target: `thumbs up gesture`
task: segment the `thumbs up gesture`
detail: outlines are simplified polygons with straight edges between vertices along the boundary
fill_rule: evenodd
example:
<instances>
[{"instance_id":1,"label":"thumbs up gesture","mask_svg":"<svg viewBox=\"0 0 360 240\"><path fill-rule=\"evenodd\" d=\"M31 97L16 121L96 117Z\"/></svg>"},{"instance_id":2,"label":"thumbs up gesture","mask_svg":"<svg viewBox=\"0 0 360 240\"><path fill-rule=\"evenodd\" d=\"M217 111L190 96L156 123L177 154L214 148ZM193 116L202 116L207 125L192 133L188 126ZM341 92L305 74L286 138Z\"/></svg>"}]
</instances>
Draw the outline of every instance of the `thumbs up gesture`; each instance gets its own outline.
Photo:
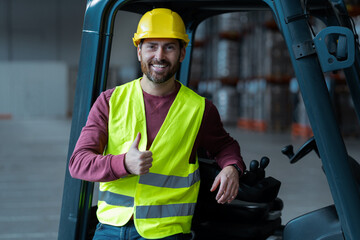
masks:
<instances>
[{"instance_id":1,"label":"thumbs up gesture","mask_svg":"<svg viewBox=\"0 0 360 240\"><path fill-rule=\"evenodd\" d=\"M128 152L126 153L124 161L125 161L125 166L128 172L132 174L138 175L142 175L148 173L150 168L151 168L153 159L152 156L152 152L148 151L139 151L138 146L141 138L141 134L139 133L138 133Z\"/></svg>"}]
</instances>

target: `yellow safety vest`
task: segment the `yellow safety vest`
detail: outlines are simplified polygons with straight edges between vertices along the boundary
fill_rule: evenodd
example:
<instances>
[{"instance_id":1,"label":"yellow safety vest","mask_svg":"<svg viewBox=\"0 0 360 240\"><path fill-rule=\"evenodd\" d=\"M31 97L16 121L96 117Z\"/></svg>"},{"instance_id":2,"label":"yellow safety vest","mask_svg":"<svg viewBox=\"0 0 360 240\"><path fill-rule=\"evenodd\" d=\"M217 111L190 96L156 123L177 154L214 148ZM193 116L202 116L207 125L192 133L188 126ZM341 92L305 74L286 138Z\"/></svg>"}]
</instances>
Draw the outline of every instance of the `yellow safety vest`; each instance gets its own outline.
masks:
<instances>
[{"instance_id":1,"label":"yellow safety vest","mask_svg":"<svg viewBox=\"0 0 360 240\"><path fill-rule=\"evenodd\" d=\"M189 160L192 149L201 124L205 106L205 100L188 88L182 85L162 125L149 150L153 153L153 164L149 173L141 176L131 175L109 182L100 183L100 187L97 216L101 223L117 226L124 226L134 215L134 222L137 230L142 237L150 239L162 238L179 233L190 233L192 220L200 184L199 162L190 165ZM115 89L109 101L109 117L108 130L109 136L107 148L104 154L116 155L126 153L135 139L137 133L141 132L141 140L139 144L139 151L146 151L147 141L146 121L143 95L139 78Z\"/></svg>"}]
</instances>

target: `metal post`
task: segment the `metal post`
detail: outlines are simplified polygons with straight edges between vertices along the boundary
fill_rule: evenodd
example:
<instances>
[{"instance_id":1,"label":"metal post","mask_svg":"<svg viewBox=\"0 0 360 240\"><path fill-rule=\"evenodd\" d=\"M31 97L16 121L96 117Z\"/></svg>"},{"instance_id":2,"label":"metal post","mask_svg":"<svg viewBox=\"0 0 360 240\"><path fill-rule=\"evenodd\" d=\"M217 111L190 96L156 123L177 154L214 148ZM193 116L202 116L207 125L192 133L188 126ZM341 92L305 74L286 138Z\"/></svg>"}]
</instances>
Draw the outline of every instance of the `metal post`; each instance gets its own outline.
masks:
<instances>
[{"instance_id":1,"label":"metal post","mask_svg":"<svg viewBox=\"0 0 360 240\"><path fill-rule=\"evenodd\" d=\"M329 185L344 233L345 238L355 240L360 238L360 229L358 225L360 221L360 193L348 161L348 155L332 108L331 101L320 65L317 59L316 54L306 50L306 44L313 41L299 1L287 0L279 0L277 1L267 1L274 11L280 25L281 30L287 44L296 75L315 137ZM298 49L303 47L304 51L302 56L296 56L295 53Z\"/></svg>"},{"instance_id":2,"label":"metal post","mask_svg":"<svg viewBox=\"0 0 360 240\"><path fill-rule=\"evenodd\" d=\"M359 77L360 71L360 54L358 48L356 48L355 51L355 62L353 66L344 70L344 71L349 89L351 94L354 105L355 111L357 115L360 124L360 75Z\"/></svg>"},{"instance_id":3,"label":"metal post","mask_svg":"<svg viewBox=\"0 0 360 240\"><path fill-rule=\"evenodd\" d=\"M188 85L189 79L191 62L191 58L193 47L193 33L191 30L187 29L187 33L189 37L190 41L186 49L186 55L181 65L178 78L180 82L186 86Z\"/></svg>"},{"instance_id":4,"label":"metal post","mask_svg":"<svg viewBox=\"0 0 360 240\"><path fill-rule=\"evenodd\" d=\"M116 10L124 1L107 0L97 1L88 0L87 5L84 22L81 47L81 51L73 114L66 170L62 206L58 238L58 240L77 240L86 238L89 211L91 207L93 190L93 183L74 179L70 175L68 171L68 162L73 151L82 128L86 124L87 117L93 103L97 97L105 89L111 45L114 17Z\"/></svg>"},{"instance_id":5,"label":"metal post","mask_svg":"<svg viewBox=\"0 0 360 240\"><path fill-rule=\"evenodd\" d=\"M351 94L354 105L355 111L357 116L360 123L360 60L359 43L355 35L355 60L354 63L351 67L344 69L345 74L347 83ZM330 2L334 12L334 14L326 18L328 25L338 25L346 27L354 31L355 30L347 11L346 6L342 1L330 0ZM354 36L356 33L354 32Z\"/></svg>"},{"instance_id":6,"label":"metal post","mask_svg":"<svg viewBox=\"0 0 360 240\"><path fill-rule=\"evenodd\" d=\"M359 122L360 122L360 65L360 61L359 42L355 35L355 60L354 65L344 70L347 82L353 101L355 109ZM333 8L335 14L333 18L337 18L336 19L339 25L347 27L356 32L347 11L346 6L343 1L331 0L330 2Z\"/></svg>"},{"instance_id":7,"label":"metal post","mask_svg":"<svg viewBox=\"0 0 360 240\"><path fill-rule=\"evenodd\" d=\"M69 145L66 171L63 194L62 206L59 230L58 239L61 240L66 240L77 239L77 233L80 223L80 217L83 213L84 208L84 204L81 200L83 182L81 180L73 179L70 175L68 169L68 162L73 151L82 128L86 122L87 116L92 104L92 92L94 91L95 69L91 68L89 62L96 61L97 56L96 47L99 43L98 35L84 32L82 39L82 47L79 66L79 70L85 67L89 67L88 71L79 71L75 96L75 99ZM92 50L92 55L88 52ZM83 50L87 48L87 52ZM92 80L87 80L92 78Z\"/></svg>"}]
</instances>

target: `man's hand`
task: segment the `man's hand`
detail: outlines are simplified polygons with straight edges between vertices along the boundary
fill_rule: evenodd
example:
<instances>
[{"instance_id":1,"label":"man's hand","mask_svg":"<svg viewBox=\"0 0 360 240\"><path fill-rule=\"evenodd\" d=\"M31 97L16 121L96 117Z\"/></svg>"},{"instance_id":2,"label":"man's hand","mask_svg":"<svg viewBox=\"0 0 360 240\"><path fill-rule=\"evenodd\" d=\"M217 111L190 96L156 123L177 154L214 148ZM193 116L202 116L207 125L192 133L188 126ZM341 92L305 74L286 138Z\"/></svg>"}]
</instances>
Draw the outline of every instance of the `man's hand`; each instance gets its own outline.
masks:
<instances>
[{"instance_id":1,"label":"man's hand","mask_svg":"<svg viewBox=\"0 0 360 240\"><path fill-rule=\"evenodd\" d=\"M237 169L233 166L227 166L222 169L222 170L217 176L215 179L213 184L210 190L211 192L215 191L218 187L220 185L216 198L217 202L223 204L227 202L228 203L229 203L234 200L238 193L239 183L239 174Z\"/></svg>"},{"instance_id":2,"label":"man's hand","mask_svg":"<svg viewBox=\"0 0 360 240\"><path fill-rule=\"evenodd\" d=\"M132 174L138 175L142 175L148 173L150 168L151 168L153 159L152 156L152 152L148 151L139 151L138 148L139 143L141 138L141 134L139 132L133 143L130 147L129 151L126 153L124 161L125 161L125 166L127 171Z\"/></svg>"}]
</instances>

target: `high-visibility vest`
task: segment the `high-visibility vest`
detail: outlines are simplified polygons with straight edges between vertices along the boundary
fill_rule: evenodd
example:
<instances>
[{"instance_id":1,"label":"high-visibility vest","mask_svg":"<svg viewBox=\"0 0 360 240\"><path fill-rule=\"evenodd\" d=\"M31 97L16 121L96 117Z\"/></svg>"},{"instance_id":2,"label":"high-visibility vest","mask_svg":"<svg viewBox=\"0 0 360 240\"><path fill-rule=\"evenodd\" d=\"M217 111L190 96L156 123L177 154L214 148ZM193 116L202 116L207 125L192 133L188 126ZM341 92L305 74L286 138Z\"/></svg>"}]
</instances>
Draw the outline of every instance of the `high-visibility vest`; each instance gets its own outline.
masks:
<instances>
[{"instance_id":1,"label":"high-visibility vest","mask_svg":"<svg viewBox=\"0 0 360 240\"><path fill-rule=\"evenodd\" d=\"M187 87L182 85L162 125L149 150L153 155L153 164L148 174L142 175L129 175L114 181L100 183L100 187L97 216L101 223L117 226L124 226L133 216L136 229L142 237L150 239L161 238L180 233L191 233L191 224L200 185L200 178L198 160L194 165L188 162L202 121L205 105L205 100ZM108 144L104 154L116 155L126 153L135 139L137 133L141 132L141 140L139 144L139 151L146 150L147 142L146 119L142 88L140 84L141 78L116 88L109 101Z\"/></svg>"}]
</instances>

